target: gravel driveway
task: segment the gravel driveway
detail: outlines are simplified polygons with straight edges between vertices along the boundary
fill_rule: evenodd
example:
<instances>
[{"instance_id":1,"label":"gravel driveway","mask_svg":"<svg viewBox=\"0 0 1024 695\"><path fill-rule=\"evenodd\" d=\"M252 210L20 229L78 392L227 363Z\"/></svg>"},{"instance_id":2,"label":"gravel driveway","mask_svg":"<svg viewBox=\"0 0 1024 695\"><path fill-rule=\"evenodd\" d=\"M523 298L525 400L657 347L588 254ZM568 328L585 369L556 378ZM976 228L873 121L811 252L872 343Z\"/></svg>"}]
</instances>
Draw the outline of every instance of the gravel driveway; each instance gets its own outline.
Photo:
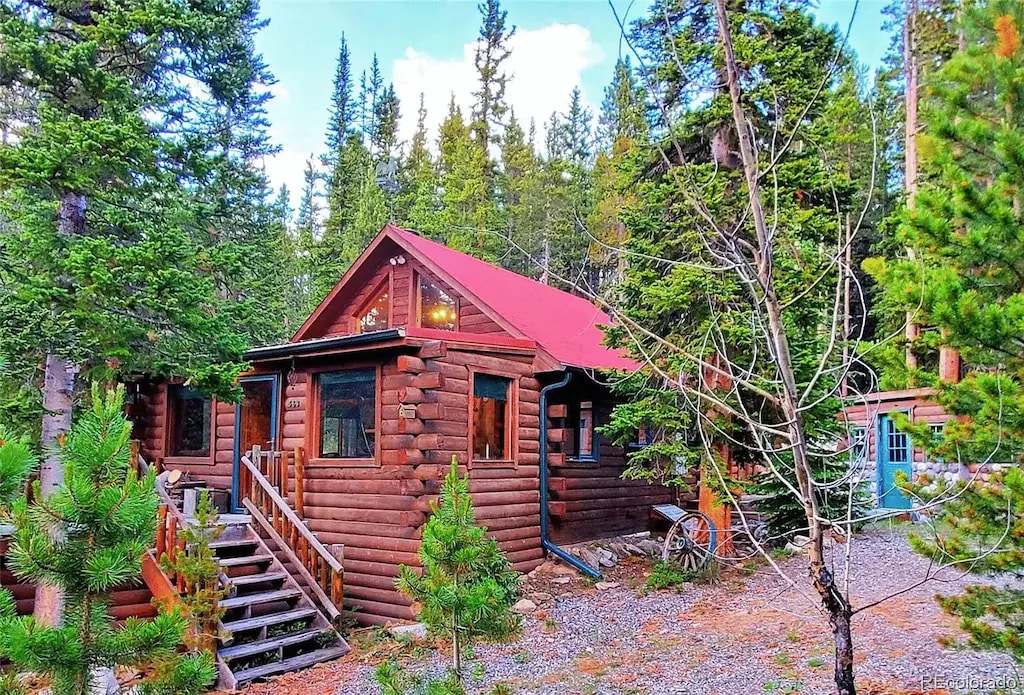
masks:
<instances>
[{"instance_id":1,"label":"gravel driveway","mask_svg":"<svg viewBox=\"0 0 1024 695\"><path fill-rule=\"evenodd\" d=\"M643 585L645 566L623 562L609 577L622 586L601 591L574 575L569 583L550 574L532 578L527 591L553 594L551 603L524 621L524 634L512 644L478 646L474 665L468 669L482 693L501 680L521 695L685 694L830 693L832 651L827 623L812 604L764 564L747 572L728 570L714 584L688 584L681 590L644 594L633 587ZM942 613L933 598L936 593L950 593L973 581L947 571L940 578L854 616L856 671L860 693L945 693L947 686L932 686L930 678L950 679L949 692L968 692L955 679L1014 677L1012 662L1004 656L943 649L937 639L957 634L956 621ZM927 562L909 550L902 526L891 529L875 529L858 536L852 548L857 573L852 584L853 604L862 606L910 586L926 574ZM364 643L343 659L248 688L247 695L335 693L339 695L376 695L372 671L388 646ZM410 655L405 649L408 668L418 672L443 669L442 657L437 651ZM780 562L788 574L807 586L804 557L791 557ZM974 692L987 692L991 689L974 686Z\"/></svg>"}]
</instances>

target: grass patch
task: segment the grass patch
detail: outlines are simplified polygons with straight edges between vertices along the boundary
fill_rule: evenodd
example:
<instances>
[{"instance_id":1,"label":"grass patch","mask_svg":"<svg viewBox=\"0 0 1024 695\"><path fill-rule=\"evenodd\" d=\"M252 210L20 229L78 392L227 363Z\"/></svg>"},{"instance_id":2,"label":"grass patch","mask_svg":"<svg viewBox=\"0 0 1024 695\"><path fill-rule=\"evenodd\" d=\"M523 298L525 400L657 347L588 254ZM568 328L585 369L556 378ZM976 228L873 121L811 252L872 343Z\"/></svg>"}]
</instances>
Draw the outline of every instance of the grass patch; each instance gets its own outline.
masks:
<instances>
[{"instance_id":1,"label":"grass patch","mask_svg":"<svg viewBox=\"0 0 1024 695\"><path fill-rule=\"evenodd\" d=\"M659 561L654 563L652 571L645 584L646 589L653 590L675 589L696 578L693 572L686 570L676 563L665 561Z\"/></svg>"}]
</instances>

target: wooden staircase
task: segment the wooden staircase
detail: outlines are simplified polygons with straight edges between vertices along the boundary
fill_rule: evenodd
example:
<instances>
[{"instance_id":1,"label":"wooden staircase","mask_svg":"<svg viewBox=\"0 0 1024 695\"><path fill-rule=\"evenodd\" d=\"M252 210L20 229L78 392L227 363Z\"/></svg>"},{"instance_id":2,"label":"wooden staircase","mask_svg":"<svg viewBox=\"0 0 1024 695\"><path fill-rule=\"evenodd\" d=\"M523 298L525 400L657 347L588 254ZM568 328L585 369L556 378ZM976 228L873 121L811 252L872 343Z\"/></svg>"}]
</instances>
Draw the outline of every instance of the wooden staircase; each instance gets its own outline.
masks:
<instances>
[{"instance_id":1,"label":"wooden staircase","mask_svg":"<svg viewBox=\"0 0 1024 695\"><path fill-rule=\"evenodd\" d=\"M340 622L343 590L341 548L326 549L278 494L287 486L267 479L261 469L258 449L241 459L247 475L243 504L249 514L221 516L222 533L209 544L220 564L219 586L228 592L218 605L226 611L216 626L217 688L231 691L248 682L296 670L346 655L350 649L335 629ZM190 522L162 488L156 547L148 552L143 561L143 579L155 597L173 605L191 590L180 576L169 575L160 568L159 557L189 552L179 533ZM301 581L301 585L278 557L283 556ZM262 454L269 464L275 463L273 455ZM276 480L279 469L266 471ZM139 456L139 469L149 468ZM277 546L278 554L268 545L264 538Z\"/></svg>"},{"instance_id":2,"label":"wooden staircase","mask_svg":"<svg viewBox=\"0 0 1024 695\"><path fill-rule=\"evenodd\" d=\"M230 594L219 602L225 613L218 626L219 642L217 653L221 675L219 687L232 689L244 683L273 675L296 670L345 655L350 649L328 620L254 530L248 526L232 527L210 545L217 555L222 572L222 583Z\"/></svg>"}]
</instances>

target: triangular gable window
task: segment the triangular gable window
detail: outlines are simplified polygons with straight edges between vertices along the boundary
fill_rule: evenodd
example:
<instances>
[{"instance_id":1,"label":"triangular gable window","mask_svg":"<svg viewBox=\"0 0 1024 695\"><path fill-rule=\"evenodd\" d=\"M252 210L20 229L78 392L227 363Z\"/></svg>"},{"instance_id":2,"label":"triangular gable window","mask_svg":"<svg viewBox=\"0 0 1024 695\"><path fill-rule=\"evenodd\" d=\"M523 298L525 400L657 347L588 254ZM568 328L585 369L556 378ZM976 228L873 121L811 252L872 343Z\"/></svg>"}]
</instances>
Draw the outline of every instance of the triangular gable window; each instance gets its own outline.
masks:
<instances>
[{"instance_id":1,"label":"triangular gable window","mask_svg":"<svg viewBox=\"0 0 1024 695\"><path fill-rule=\"evenodd\" d=\"M359 332L369 332L387 329L389 325L389 318L390 300L387 285L384 285L378 292L372 300L366 305L358 318L358 324Z\"/></svg>"}]
</instances>

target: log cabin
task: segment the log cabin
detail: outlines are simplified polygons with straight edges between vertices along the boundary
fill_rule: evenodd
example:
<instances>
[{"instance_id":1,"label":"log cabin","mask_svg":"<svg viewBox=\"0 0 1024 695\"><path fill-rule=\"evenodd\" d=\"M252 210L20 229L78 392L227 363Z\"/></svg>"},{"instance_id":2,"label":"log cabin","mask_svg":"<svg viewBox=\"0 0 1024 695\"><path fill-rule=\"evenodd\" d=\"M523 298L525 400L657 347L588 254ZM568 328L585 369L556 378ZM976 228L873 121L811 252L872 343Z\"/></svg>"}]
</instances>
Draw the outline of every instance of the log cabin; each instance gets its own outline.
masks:
<instances>
[{"instance_id":1,"label":"log cabin","mask_svg":"<svg viewBox=\"0 0 1024 695\"><path fill-rule=\"evenodd\" d=\"M283 535L286 543L306 532L326 547L343 546L344 604L365 625L413 618L409 600L395 591L393 582L400 564L416 566L421 530L453 456L469 478L478 520L498 542L517 570L526 572L541 564L549 552L595 575L561 545L647 529L652 505L673 501L673 493L662 487L621 479L628 451L609 442L597 429L609 416L614 402L599 372L637 368L627 356L604 345L602 327L610 317L585 299L497 267L390 224L381 231L287 343L251 349L245 356L252 369L240 378L241 403L217 402L180 384L139 382L134 410L143 457L180 470L229 495L234 511L260 514L253 498L254 457L267 460L256 479L272 482L280 494L281 514L303 527ZM295 578L309 585L309 572Z\"/></svg>"},{"instance_id":2,"label":"log cabin","mask_svg":"<svg viewBox=\"0 0 1024 695\"><path fill-rule=\"evenodd\" d=\"M848 429L848 441L853 465L861 469L861 479L866 482L875 505L883 510L912 510L913 502L897 488L896 475L899 471L915 481L925 474L931 479L942 478L949 482L966 479L979 472L980 464L940 460L927 454L923 449L914 446L908 434L899 429L896 414L901 414L914 423L927 423L933 431L940 432L951 417L933 399L935 392L932 388L912 388L908 389L874 392L858 397L857 402L844 409L841 416ZM941 381L955 383L960 379L962 367L959 352L944 346L939 353L938 374ZM998 469L999 464L992 464L986 468ZM912 353L908 352L908 360L912 360Z\"/></svg>"}]
</instances>

